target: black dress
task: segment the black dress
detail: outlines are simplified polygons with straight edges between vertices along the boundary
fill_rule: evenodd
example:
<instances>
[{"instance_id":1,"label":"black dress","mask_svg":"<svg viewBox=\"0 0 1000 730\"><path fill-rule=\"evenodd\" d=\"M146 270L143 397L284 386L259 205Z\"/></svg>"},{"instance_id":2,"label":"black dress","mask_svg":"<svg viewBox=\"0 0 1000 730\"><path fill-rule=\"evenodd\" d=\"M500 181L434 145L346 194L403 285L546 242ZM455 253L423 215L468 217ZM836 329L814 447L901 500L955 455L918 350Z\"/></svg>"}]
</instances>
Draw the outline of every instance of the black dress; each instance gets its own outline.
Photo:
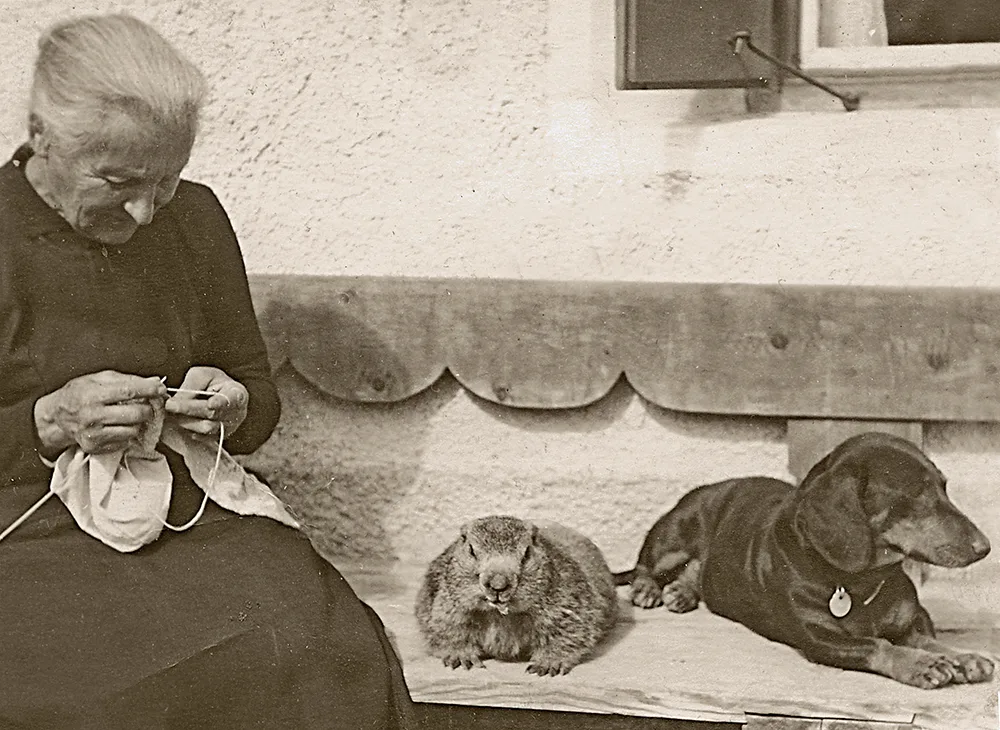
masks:
<instances>
[{"instance_id":1,"label":"black dress","mask_svg":"<svg viewBox=\"0 0 1000 730\"><path fill-rule=\"evenodd\" d=\"M158 540L131 554L119 553L81 531L61 502L54 498L0 543L0 728L103 728L391 728L408 726L411 706L400 668L379 619L300 533L267 518L241 517L211 505L197 525L184 533L163 532ZM251 397L246 422L225 441L230 454L252 452L271 434L279 415L279 401L252 308L240 249L224 210L208 187L182 181L174 199L120 249L81 238L39 198L22 173L30 152L23 147L0 171L0 530L46 493L51 472L42 462L32 414L34 401L78 375L109 369L146 376L167 376L167 385L178 386L190 365L218 366L247 387ZM169 521L180 525L196 512L202 497L177 456L167 453L175 478Z\"/></svg>"}]
</instances>

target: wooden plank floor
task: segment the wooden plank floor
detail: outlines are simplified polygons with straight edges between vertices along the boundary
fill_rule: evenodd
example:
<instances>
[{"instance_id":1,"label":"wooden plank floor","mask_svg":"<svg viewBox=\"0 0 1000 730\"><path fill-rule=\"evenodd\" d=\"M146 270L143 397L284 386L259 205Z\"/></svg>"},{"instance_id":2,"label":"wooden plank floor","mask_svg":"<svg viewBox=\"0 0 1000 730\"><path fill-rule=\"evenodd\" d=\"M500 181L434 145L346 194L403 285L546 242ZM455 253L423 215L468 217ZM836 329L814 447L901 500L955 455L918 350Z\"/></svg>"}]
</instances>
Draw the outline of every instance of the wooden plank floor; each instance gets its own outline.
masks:
<instances>
[{"instance_id":1,"label":"wooden plank floor","mask_svg":"<svg viewBox=\"0 0 1000 730\"><path fill-rule=\"evenodd\" d=\"M412 610L422 566L397 564L388 569L365 569L359 566L338 566L361 597L379 613L397 647L414 701L453 706L535 709L740 724L753 715L874 721L937 730L994 730L998 727L997 699L1000 682L921 691L881 677L811 664L787 647L765 639L704 609L678 616L661 609L646 611L633 608L620 590L621 620L612 635L593 658L562 677L538 677L524 672L525 664L487 660L485 670L450 670L425 651ZM1000 661L1000 616L991 610L1000 604L1000 580L981 585L938 578L921 588L922 601L934 617L942 639L954 645L985 652Z\"/></svg>"}]
</instances>

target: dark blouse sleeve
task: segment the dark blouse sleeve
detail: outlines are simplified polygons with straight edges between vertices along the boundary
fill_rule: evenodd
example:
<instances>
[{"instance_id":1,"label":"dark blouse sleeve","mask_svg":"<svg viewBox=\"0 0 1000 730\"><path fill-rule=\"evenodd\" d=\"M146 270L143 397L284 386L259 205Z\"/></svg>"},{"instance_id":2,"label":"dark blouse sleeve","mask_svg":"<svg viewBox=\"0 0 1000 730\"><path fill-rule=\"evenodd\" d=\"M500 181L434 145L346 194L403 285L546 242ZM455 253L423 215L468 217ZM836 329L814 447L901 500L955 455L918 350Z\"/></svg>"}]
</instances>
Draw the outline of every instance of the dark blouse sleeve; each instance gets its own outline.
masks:
<instances>
[{"instance_id":1,"label":"dark blouse sleeve","mask_svg":"<svg viewBox=\"0 0 1000 730\"><path fill-rule=\"evenodd\" d=\"M39 458L39 443L33 415L35 401L43 394L40 382L34 378L29 354L22 340L25 313L18 292L18 285L13 258L10 254L13 244L12 237L19 235L4 224L0 226L0 284L0 483L4 484L47 479L51 471Z\"/></svg>"},{"instance_id":2,"label":"dark blouse sleeve","mask_svg":"<svg viewBox=\"0 0 1000 730\"><path fill-rule=\"evenodd\" d=\"M247 417L239 429L226 438L225 446L230 453L243 454L252 452L270 436L280 417L280 404L266 349L253 308L244 263L237 239L227 214L213 192L203 185L184 182L171 205L183 229L192 259L192 274L206 328L195 343L196 364L218 367L245 386L250 396Z\"/></svg>"}]
</instances>

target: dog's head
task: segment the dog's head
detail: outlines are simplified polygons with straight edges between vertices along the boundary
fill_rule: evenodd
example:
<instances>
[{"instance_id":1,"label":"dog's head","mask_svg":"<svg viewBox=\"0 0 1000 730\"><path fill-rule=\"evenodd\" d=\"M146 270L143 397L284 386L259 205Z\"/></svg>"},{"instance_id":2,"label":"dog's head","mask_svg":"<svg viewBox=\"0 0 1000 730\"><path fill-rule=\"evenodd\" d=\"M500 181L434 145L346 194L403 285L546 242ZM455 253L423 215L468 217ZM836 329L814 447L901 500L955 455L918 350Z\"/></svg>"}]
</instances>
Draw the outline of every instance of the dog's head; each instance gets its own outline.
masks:
<instances>
[{"instance_id":1,"label":"dog's head","mask_svg":"<svg viewBox=\"0 0 1000 730\"><path fill-rule=\"evenodd\" d=\"M905 439L882 433L872 432L853 437L843 442L811 469L799 487L794 517L794 529L830 563L841 570L855 572L906 557L945 567L963 567L985 557L991 548L988 539L947 497L945 477L922 451Z\"/></svg>"}]
</instances>

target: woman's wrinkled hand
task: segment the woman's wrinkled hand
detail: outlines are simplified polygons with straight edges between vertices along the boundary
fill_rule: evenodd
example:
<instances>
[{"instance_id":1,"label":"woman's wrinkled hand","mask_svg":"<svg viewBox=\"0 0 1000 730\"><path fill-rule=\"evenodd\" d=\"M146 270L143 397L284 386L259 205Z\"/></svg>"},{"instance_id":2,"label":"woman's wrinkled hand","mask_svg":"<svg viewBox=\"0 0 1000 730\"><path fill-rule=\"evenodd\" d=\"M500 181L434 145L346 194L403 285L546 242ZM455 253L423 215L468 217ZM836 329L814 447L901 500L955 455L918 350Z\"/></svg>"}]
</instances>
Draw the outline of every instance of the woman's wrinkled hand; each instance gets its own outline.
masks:
<instances>
[{"instance_id":1,"label":"woman's wrinkled hand","mask_svg":"<svg viewBox=\"0 0 1000 730\"><path fill-rule=\"evenodd\" d=\"M249 394L246 387L226 374L222 369L208 366L194 366L188 370L180 387L166 402L165 406L168 418L181 427L195 433L210 435L217 434L221 423L227 436L236 431L245 419L249 402ZM188 391L203 391L212 395L201 394Z\"/></svg>"},{"instance_id":2,"label":"woman's wrinkled hand","mask_svg":"<svg viewBox=\"0 0 1000 730\"><path fill-rule=\"evenodd\" d=\"M59 389L39 398L33 407L36 429L44 451L57 453L75 444L88 453L105 453L123 449L141 436L144 427L152 421L154 414L151 399L166 398L167 392L160 379L153 377L144 377L108 370L73 378Z\"/></svg>"}]
</instances>

